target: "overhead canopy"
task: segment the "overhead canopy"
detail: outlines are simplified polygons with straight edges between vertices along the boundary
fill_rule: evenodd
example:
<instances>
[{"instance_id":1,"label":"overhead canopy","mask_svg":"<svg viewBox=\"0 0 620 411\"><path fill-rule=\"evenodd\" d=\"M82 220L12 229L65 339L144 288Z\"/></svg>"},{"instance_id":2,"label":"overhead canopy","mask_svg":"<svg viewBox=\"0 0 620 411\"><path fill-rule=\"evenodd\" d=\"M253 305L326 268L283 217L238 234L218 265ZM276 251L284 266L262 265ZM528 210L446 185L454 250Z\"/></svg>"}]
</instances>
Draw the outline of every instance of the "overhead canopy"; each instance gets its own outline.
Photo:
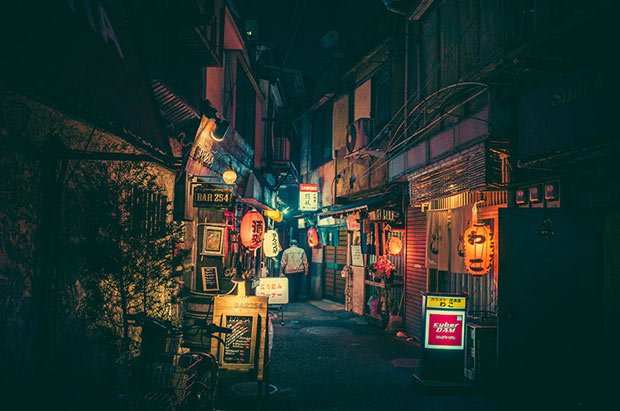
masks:
<instances>
[{"instance_id":1,"label":"overhead canopy","mask_svg":"<svg viewBox=\"0 0 620 411\"><path fill-rule=\"evenodd\" d=\"M328 210L318 214L319 218L333 217L340 216L345 216L352 213L364 210L368 210L371 211L387 205L391 198L391 196L387 194L364 199L344 205L333 206Z\"/></svg>"},{"instance_id":2,"label":"overhead canopy","mask_svg":"<svg viewBox=\"0 0 620 411\"><path fill-rule=\"evenodd\" d=\"M274 210L274 209L267 205L262 203L259 201L253 198L239 198L236 200L238 204L239 203L245 204L255 208L256 209L261 211L265 211L269 210L270 211Z\"/></svg>"}]
</instances>

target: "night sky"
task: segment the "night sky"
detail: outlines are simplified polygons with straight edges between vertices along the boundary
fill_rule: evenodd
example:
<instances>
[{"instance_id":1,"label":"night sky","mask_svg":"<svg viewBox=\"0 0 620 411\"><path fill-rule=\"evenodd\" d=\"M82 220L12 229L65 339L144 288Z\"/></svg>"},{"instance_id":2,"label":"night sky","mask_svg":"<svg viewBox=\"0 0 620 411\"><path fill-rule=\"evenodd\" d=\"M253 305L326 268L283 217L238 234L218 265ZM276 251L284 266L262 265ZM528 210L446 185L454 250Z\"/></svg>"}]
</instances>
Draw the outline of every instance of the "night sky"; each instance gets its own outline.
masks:
<instances>
[{"instance_id":1,"label":"night sky","mask_svg":"<svg viewBox=\"0 0 620 411\"><path fill-rule=\"evenodd\" d=\"M389 13L385 8L382 0L235 0L235 4L242 18L255 19L259 22L259 40L271 44L276 48L279 62L285 67L302 70L305 75L313 77L320 73L328 64L341 57L342 51L349 45L376 20Z\"/></svg>"}]
</instances>

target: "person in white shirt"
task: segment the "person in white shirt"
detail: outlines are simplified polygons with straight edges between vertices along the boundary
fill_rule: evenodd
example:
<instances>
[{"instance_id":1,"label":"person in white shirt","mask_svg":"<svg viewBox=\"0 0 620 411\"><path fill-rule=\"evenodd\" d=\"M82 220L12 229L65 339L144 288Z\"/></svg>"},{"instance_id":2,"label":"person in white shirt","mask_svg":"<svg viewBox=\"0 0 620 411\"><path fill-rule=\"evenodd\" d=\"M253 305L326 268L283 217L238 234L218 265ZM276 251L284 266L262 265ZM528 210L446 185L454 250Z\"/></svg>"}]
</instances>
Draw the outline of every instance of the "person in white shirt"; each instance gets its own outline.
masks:
<instances>
[{"instance_id":1,"label":"person in white shirt","mask_svg":"<svg viewBox=\"0 0 620 411\"><path fill-rule=\"evenodd\" d=\"M301 293L302 276L308 276L308 261L304 250L298 246L297 240L291 238L290 247L283 251L280 266L280 276L286 276L289 281L289 302L294 302L298 301Z\"/></svg>"}]
</instances>

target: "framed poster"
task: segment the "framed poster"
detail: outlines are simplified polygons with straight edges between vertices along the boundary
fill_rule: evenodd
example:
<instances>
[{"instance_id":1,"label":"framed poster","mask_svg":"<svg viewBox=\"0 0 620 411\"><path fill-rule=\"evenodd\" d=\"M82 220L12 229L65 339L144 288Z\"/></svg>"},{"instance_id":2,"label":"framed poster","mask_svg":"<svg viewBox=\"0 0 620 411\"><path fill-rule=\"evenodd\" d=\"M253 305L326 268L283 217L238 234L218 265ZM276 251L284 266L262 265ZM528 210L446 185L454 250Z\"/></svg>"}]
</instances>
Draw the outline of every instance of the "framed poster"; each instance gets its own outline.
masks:
<instances>
[{"instance_id":1,"label":"framed poster","mask_svg":"<svg viewBox=\"0 0 620 411\"><path fill-rule=\"evenodd\" d=\"M203 291L219 291L219 283L217 267L208 266L204 266L200 268L201 270L201 274Z\"/></svg>"},{"instance_id":2,"label":"framed poster","mask_svg":"<svg viewBox=\"0 0 620 411\"><path fill-rule=\"evenodd\" d=\"M352 266L356 266L363 267L364 265L364 260L361 248L361 245L352 245L351 248L351 264Z\"/></svg>"},{"instance_id":3,"label":"framed poster","mask_svg":"<svg viewBox=\"0 0 620 411\"><path fill-rule=\"evenodd\" d=\"M225 226L217 226L203 225L204 229L202 239L202 245L201 254L206 255L214 255L219 256L223 255L223 249L225 233Z\"/></svg>"}]
</instances>

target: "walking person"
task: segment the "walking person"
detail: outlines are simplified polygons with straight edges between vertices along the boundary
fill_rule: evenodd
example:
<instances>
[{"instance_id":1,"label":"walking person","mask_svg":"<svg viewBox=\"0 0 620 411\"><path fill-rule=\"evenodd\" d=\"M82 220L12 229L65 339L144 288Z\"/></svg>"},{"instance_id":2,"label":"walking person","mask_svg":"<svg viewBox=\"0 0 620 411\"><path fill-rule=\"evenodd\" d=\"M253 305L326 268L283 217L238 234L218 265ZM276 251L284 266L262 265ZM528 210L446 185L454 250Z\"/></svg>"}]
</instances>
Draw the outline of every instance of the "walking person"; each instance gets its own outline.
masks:
<instances>
[{"instance_id":1,"label":"walking person","mask_svg":"<svg viewBox=\"0 0 620 411\"><path fill-rule=\"evenodd\" d=\"M283 251L280 266L280 276L285 276L288 278L289 288L289 302L294 302L298 301L301 293L302 282L303 276L308 276L308 261L304 250L298 246L297 240L291 238L290 243L290 247Z\"/></svg>"}]
</instances>

